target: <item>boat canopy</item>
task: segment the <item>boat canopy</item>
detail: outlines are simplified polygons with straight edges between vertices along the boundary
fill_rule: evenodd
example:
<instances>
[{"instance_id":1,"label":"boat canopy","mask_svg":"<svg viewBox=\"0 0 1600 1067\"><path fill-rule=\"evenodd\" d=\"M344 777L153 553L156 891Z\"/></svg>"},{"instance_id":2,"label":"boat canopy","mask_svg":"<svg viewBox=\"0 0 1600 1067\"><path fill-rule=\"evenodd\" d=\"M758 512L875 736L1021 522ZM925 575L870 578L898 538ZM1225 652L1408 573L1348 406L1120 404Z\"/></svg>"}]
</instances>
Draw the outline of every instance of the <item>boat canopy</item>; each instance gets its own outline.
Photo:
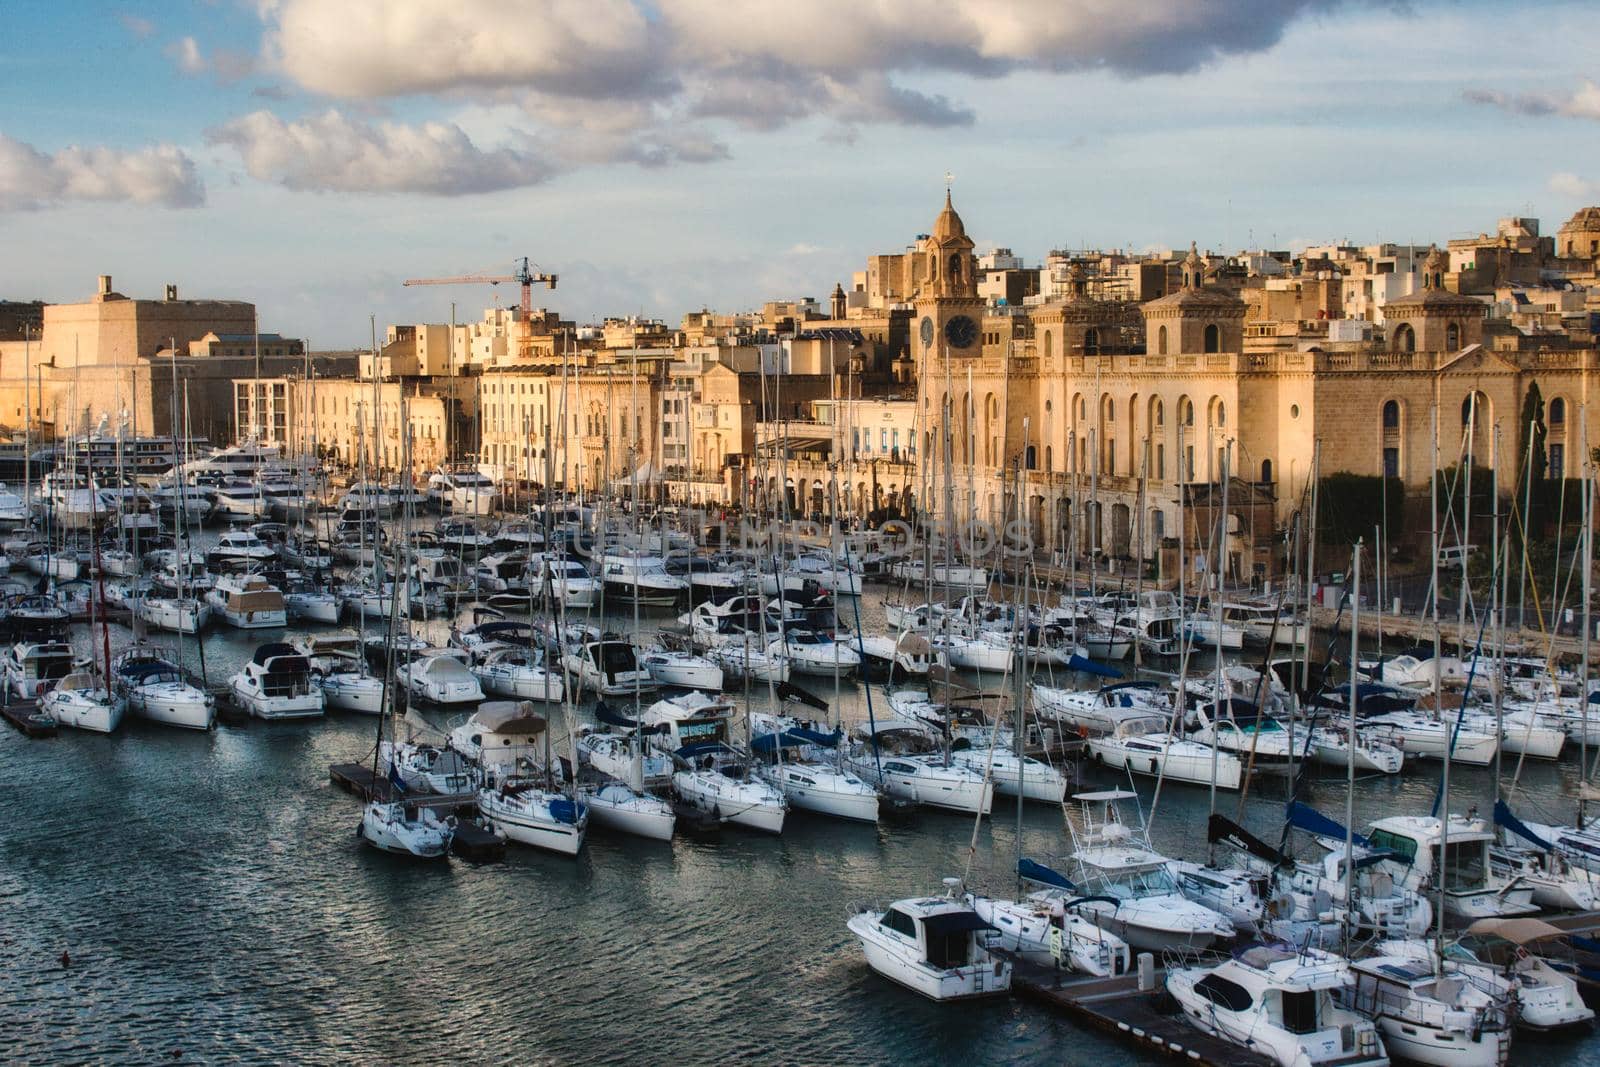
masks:
<instances>
[{"instance_id":1,"label":"boat canopy","mask_svg":"<svg viewBox=\"0 0 1600 1067\"><path fill-rule=\"evenodd\" d=\"M1514 917L1510 918L1484 918L1472 923L1467 929L1468 934L1494 936L1518 945L1524 945L1539 941L1568 936L1568 933L1541 919L1529 917Z\"/></svg>"},{"instance_id":2,"label":"boat canopy","mask_svg":"<svg viewBox=\"0 0 1600 1067\"><path fill-rule=\"evenodd\" d=\"M842 738L842 732L838 731L828 734L805 728L797 727L779 734L771 733L758 735L752 740L751 747L755 752L768 753L775 751L778 747L793 748L809 745L830 748L836 747Z\"/></svg>"},{"instance_id":3,"label":"boat canopy","mask_svg":"<svg viewBox=\"0 0 1600 1067\"><path fill-rule=\"evenodd\" d=\"M994 925L982 919L975 911L963 909L925 916L921 921L926 933L931 936L946 936L952 934L983 930L997 930Z\"/></svg>"},{"instance_id":4,"label":"boat canopy","mask_svg":"<svg viewBox=\"0 0 1600 1067\"><path fill-rule=\"evenodd\" d=\"M283 642L274 642L259 646L253 655L252 662L258 665L265 665L272 659L285 656L298 656L299 652L290 644Z\"/></svg>"}]
</instances>

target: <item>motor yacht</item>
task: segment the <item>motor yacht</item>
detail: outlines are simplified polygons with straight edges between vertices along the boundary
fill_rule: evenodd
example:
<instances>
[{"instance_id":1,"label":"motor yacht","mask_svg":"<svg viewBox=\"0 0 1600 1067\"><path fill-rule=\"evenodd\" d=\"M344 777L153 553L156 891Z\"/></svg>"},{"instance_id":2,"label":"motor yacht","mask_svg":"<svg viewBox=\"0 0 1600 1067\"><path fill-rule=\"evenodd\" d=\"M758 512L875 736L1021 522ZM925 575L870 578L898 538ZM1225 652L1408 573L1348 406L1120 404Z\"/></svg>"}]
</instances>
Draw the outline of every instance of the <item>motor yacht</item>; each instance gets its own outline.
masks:
<instances>
[{"instance_id":1,"label":"motor yacht","mask_svg":"<svg viewBox=\"0 0 1600 1067\"><path fill-rule=\"evenodd\" d=\"M786 657L792 672L821 677L847 677L853 674L860 665L860 656L850 644L836 639L826 632L801 629L787 629L784 635L772 641L765 649L769 657Z\"/></svg>"},{"instance_id":2,"label":"motor yacht","mask_svg":"<svg viewBox=\"0 0 1600 1067\"><path fill-rule=\"evenodd\" d=\"M426 499L430 507L448 514L459 515L488 516L494 512L498 497L494 482L474 467L466 466L454 466L429 475L426 491Z\"/></svg>"},{"instance_id":3,"label":"motor yacht","mask_svg":"<svg viewBox=\"0 0 1600 1067\"><path fill-rule=\"evenodd\" d=\"M1236 755L1218 750L1209 745L1173 736L1163 716L1144 716L1123 720L1111 734L1090 738L1087 743L1090 757L1105 767L1177 782L1209 786L1214 778L1217 789L1239 790L1243 779L1243 764Z\"/></svg>"},{"instance_id":4,"label":"motor yacht","mask_svg":"<svg viewBox=\"0 0 1600 1067\"><path fill-rule=\"evenodd\" d=\"M46 639L17 641L0 654L0 671L11 694L22 700L35 700L53 685L73 672L75 661L71 646L62 640Z\"/></svg>"},{"instance_id":5,"label":"motor yacht","mask_svg":"<svg viewBox=\"0 0 1600 1067\"><path fill-rule=\"evenodd\" d=\"M1388 1052L1397 1059L1443 1067L1503 1067L1508 1062L1512 1033L1509 1005L1458 975L1438 972L1432 961L1409 955L1375 955L1353 961L1348 965L1355 984L1335 997L1342 1006L1372 1020L1379 1028Z\"/></svg>"},{"instance_id":6,"label":"motor yacht","mask_svg":"<svg viewBox=\"0 0 1600 1067\"><path fill-rule=\"evenodd\" d=\"M948 1001L1002 994L1010 991L1011 963L990 954L988 946L995 927L962 898L959 879L947 878L945 896L901 899L884 908L865 908L850 919L847 926L860 942L870 968L882 976L931 1000Z\"/></svg>"},{"instance_id":7,"label":"motor yacht","mask_svg":"<svg viewBox=\"0 0 1600 1067\"><path fill-rule=\"evenodd\" d=\"M662 647L641 649L638 660L658 686L675 688L698 689L713 693L722 691L725 673L720 666L705 658L688 652L670 650Z\"/></svg>"},{"instance_id":8,"label":"motor yacht","mask_svg":"<svg viewBox=\"0 0 1600 1067\"><path fill-rule=\"evenodd\" d=\"M213 617L237 628L254 629L284 627L287 623L287 609L282 592L261 575L245 574L241 575L223 575L218 578L215 587L205 594L206 603L211 607Z\"/></svg>"},{"instance_id":9,"label":"motor yacht","mask_svg":"<svg viewBox=\"0 0 1600 1067\"><path fill-rule=\"evenodd\" d=\"M469 668L485 693L506 698L557 703L563 702L565 694L565 676L563 672L546 668L539 653L516 647L501 647L491 649Z\"/></svg>"},{"instance_id":10,"label":"motor yacht","mask_svg":"<svg viewBox=\"0 0 1600 1067\"><path fill-rule=\"evenodd\" d=\"M1525 915L1539 910L1533 903L1533 887L1514 879L1508 881L1495 874L1489 856L1495 836L1483 820L1451 814L1447 825L1435 816L1394 816L1376 820L1358 837L1366 854L1381 855L1380 865L1397 883L1414 890L1437 896L1443 880L1443 901L1446 917L1458 924L1483 918ZM1344 841L1326 838L1321 842L1331 850L1344 850ZM1442 863L1440 855L1442 837L1445 849Z\"/></svg>"},{"instance_id":11,"label":"motor yacht","mask_svg":"<svg viewBox=\"0 0 1600 1067\"><path fill-rule=\"evenodd\" d=\"M288 643L276 642L258 646L249 663L229 680L230 693L236 705L254 717L269 720L301 719L321 717L325 710L324 692L314 681L310 662Z\"/></svg>"},{"instance_id":12,"label":"motor yacht","mask_svg":"<svg viewBox=\"0 0 1600 1067\"><path fill-rule=\"evenodd\" d=\"M640 692L653 692L658 685L647 669L639 664L634 646L628 641L617 639L588 640L569 650L563 658L563 667L580 681L582 690L605 697L625 697Z\"/></svg>"},{"instance_id":13,"label":"motor yacht","mask_svg":"<svg viewBox=\"0 0 1600 1067\"><path fill-rule=\"evenodd\" d=\"M1341 1003L1334 994L1350 995L1356 983L1344 958L1315 948L1259 943L1247 947L1215 966L1178 967L1168 970L1165 985L1188 1022L1197 1029L1274 1060L1281 1067L1386 1067L1390 1062L1377 1026L1368 1018Z\"/></svg>"},{"instance_id":14,"label":"motor yacht","mask_svg":"<svg viewBox=\"0 0 1600 1067\"><path fill-rule=\"evenodd\" d=\"M688 592L689 582L682 577L669 573L661 557L635 553L626 555L612 553L604 557L600 569L606 597L613 602L636 603L642 606L672 607Z\"/></svg>"}]
</instances>

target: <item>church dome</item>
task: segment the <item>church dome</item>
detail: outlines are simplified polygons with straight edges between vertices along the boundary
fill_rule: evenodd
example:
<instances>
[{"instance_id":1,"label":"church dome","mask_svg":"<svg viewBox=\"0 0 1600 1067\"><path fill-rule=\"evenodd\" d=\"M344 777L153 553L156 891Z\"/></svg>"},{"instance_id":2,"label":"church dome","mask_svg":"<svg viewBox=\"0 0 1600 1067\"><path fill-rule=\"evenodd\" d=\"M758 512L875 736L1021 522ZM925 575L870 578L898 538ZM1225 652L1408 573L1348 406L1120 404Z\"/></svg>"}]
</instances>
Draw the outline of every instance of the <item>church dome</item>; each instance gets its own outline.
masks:
<instances>
[{"instance_id":1,"label":"church dome","mask_svg":"<svg viewBox=\"0 0 1600 1067\"><path fill-rule=\"evenodd\" d=\"M1571 233L1600 231L1600 207L1592 206L1580 209L1557 231L1562 234Z\"/></svg>"},{"instance_id":2,"label":"church dome","mask_svg":"<svg viewBox=\"0 0 1600 1067\"><path fill-rule=\"evenodd\" d=\"M953 207L950 192L947 188L946 202L935 223L932 232L932 238L936 243L943 244L953 239L965 238L966 234L962 220Z\"/></svg>"}]
</instances>

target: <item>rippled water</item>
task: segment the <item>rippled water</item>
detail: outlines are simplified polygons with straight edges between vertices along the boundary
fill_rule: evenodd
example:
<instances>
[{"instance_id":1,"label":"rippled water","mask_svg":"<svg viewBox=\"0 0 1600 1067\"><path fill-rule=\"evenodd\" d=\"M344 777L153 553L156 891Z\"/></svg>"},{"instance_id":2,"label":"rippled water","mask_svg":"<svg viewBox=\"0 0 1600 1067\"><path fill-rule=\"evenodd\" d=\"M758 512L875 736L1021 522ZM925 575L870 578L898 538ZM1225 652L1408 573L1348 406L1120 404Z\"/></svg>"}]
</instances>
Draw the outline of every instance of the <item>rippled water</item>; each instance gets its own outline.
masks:
<instances>
[{"instance_id":1,"label":"rippled water","mask_svg":"<svg viewBox=\"0 0 1600 1067\"><path fill-rule=\"evenodd\" d=\"M556 1064L634 1062L1131 1064L1132 1051L1020 1000L938 1007L872 976L844 925L852 903L935 891L941 877L969 870L972 885L1008 893L1017 845L1015 812L1008 798L976 832L966 818L929 814L875 828L792 815L780 839L727 829L718 838L657 843L596 833L576 860L513 847L504 863L417 865L357 846L358 803L329 784L328 764L369 754L375 727L372 719L336 715L315 723L226 725L205 736L130 721L113 737L71 733L40 742L0 729L0 776L7 808L0 820L0 992L6 1060L28 1062L217 1062L315 1061L372 1063L509 1060ZM1206 791L1168 786L1152 832L1158 847L1190 856L1203 851ZM1436 783L1430 773L1358 784L1358 817L1428 809ZM1042 859L1068 851L1061 812L1030 804L1021 826L1024 851ZM221 631L206 640L211 678L225 679L267 635ZM1518 1043L1519 1064L1555 1055L1571 1062L1600 1063L1596 1040ZM1536 798L1563 792L1578 773L1573 761L1529 768L1523 778ZM1454 777L1458 800L1488 808L1486 773L1465 770ZM1274 837L1278 798L1251 799L1245 822ZM1342 781L1317 784L1312 798L1330 814L1343 815ZM846 718L864 717L860 687L835 696ZM882 609L871 595L862 604L869 627ZM1224 793L1220 808L1231 816L1238 799Z\"/></svg>"}]
</instances>

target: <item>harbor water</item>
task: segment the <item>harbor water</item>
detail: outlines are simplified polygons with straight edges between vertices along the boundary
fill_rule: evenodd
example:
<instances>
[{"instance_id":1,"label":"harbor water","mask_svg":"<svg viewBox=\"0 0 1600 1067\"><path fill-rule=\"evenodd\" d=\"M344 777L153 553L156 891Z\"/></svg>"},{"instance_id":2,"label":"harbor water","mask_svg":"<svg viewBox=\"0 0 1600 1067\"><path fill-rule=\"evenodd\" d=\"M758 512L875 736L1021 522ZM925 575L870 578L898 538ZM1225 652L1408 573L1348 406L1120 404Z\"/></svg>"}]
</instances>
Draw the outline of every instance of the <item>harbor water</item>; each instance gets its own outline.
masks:
<instances>
[{"instance_id":1,"label":"harbor water","mask_svg":"<svg viewBox=\"0 0 1600 1067\"><path fill-rule=\"evenodd\" d=\"M925 812L872 827L792 813L780 838L727 828L714 837L657 843L595 831L576 860L512 846L503 862L416 864L374 852L357 842L358 802L329 784L329 764L370 758L377 721L340 712L310 723L228 722L203 735L130 720L111 737L68 731L42 742L0 730L0 775L7 807L0 819L0 988L6 1061L16 1063L430 1063L434 1062L887 1064L896 1063L1137 1064L1133 1050L1020 999L934 1005L871 974L845 924L853 905L936 891L946 875L998 894L1012 894L1018 830L1013 799L997 797L994 816L981 822ZM1151 825L1154 844L1172 856L1204 856L1207 790L1166 785ZM1430 810L1439 778L1434 763L1399 776L1362 778L1355 790L1356 819ZM1524 768L1518 807L1559 817L1581 773L1576 758ZM1021 818L1021 852L1044 861L1066 857L1071 845L1060 808L1029 803ZM1518 1039L1512 1062L1600 1064L1600 1037ZM226 680L271 633L216 629L205 640L205 669L212 682ZM1245 804L1243 823L1276 841L1284 786L1268 781ZM1452 774L1453 810L1491 808L1489 772L1461 768ZM847 722L867 717L863 687L808 679ZM1315 778L1309 799L1328 814L1344 817L1343 773ZM882 625L882 598L869 591L860 604L868 632ZM1236 817L1239 794L1219 793L1218 810ZM1090 784L1119 784L1105 772L1087 772ZM432 622L429 636L442 643L449 623ZM1153 782L1141 778L1137 787L1148 810ZM131 638L113 626L114 647ZM190 638L185 663L199 666Z\"/></svg>"}]
</instances>

